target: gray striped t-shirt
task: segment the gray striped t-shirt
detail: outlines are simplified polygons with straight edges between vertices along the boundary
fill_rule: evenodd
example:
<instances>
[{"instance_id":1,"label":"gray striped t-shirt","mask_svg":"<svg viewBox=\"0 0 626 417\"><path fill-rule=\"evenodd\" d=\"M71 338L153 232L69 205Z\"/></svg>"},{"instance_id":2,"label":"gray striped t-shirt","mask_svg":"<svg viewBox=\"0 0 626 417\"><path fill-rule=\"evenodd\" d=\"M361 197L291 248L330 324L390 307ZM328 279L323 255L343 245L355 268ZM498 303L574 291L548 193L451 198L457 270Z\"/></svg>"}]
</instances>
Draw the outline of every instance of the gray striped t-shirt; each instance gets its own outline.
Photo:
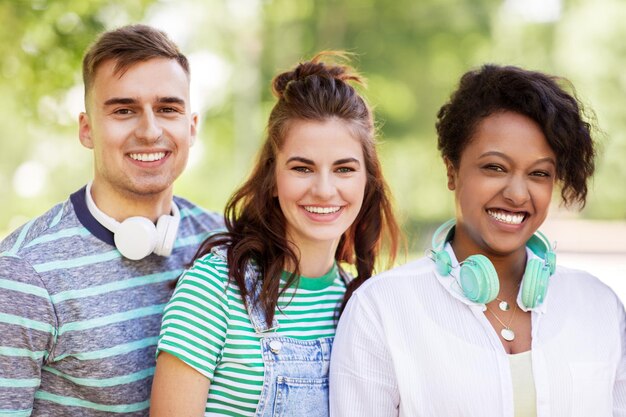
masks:
<instances>
[{"instance_id":1,"label":"gray striped t-shirt","mask_svg":"<svg viewBox=\"0 0 626 417\"><path fill-rule=\"evenodd\" d=\"M172 255L164 258L153 254L139 261L124 259L112 244L112 234L95 221L84 204L84 187L66 201L23 226L0 243L0 415L21 416L101 416L114 414L122 416L147 416L156 347L163 309L172 292L172 283L192 260L199 243L223 223L221 216L208 213L183 199L174 199L181 212L180 228Z\"/></svg>"}]
</instances>

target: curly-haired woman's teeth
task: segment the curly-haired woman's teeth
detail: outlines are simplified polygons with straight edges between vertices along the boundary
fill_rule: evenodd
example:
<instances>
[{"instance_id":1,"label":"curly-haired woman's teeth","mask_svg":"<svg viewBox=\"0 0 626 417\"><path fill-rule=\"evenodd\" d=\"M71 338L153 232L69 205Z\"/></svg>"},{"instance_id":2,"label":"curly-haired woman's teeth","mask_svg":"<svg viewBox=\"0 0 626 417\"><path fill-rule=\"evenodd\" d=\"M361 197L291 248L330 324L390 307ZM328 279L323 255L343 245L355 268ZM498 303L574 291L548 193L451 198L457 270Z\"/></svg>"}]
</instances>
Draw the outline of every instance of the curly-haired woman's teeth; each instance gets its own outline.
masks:
<instances>
[{"instance_id":1,"label":"curly-haired woman's teeth","mask_svg":"<svg viewBox=\"0 0 626 417\"><path fill-rule=\"evenodd\" d=\"M521 213L508 213L492 210L488 210L487 213L492 217L499 221L510 224L521 224L524 219L525 215Z\"/></svg>"}]
</instances>

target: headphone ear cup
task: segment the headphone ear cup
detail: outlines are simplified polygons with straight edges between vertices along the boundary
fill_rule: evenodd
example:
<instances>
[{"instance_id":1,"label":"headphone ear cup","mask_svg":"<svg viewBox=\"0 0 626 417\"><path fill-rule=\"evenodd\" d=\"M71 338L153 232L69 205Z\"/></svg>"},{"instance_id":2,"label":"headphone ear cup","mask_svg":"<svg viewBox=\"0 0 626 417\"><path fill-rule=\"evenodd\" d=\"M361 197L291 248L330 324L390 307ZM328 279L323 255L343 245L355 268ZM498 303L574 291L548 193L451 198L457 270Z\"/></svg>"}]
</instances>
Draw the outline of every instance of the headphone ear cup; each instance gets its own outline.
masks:
<instances>
[{"instance_id":1,"label":"headphone ear cup","mask_svg":"<svg viewBox=\"0 0 626 417\"><path fill-rule=\"evenodd\" d=\"M447 276L451 272L452 268L451 263L452 265L451 259L447 251L442 250L434 252L434 259L436 267L438 273L443 276Z\"/></svg>"},{"instance_id":2,"label":"headphone ear cup","mask_svg":"<svg viewBox=\"0 0 626 417\"><path fill-rule=\"evenodd\" d=\"M545 263L538 259L532 259L528 262L522 283L522 302L525 307L531 309L542 303L545 298L547 292L550 275L550 267Z\"/></svg>"},{"instance_id":3,"label":"headphone ear cup","mask_svg":"<svg viewBox=\"0 0 626 417\"><path fill-rule=\"evenodd\" d=\"M156 247L157 239L157 232L153 223L145 217L134 216L124 220L118 227L114 235L114 240L116 247L123 256L132 260L140 260L152 253Z\"/></svg>"},{"instance_id":4,"label":"headphone ear cup","mask_svg":"<svg viewBox=\"0 0 626 417\"><path fill-rule=\"evenodd\" d=\"M460 284L465 296L470 300L474 302L485 304L495 299L499 291L499 282L495 268L488 258L481 254L469 256L463 263L460 272Z\"/></svg>"},{"instance_id":5,"label":"headphone ear cup","mask_svg":"<svg viewBox=\"0 0 626 417\"><path fill-rule=\"evenodd\" d=\"M159 217L156 226L156 232L157 234L156 245L154 249L154 253L161 256L169 256L173 249L176 238L179 225L179 216L163 215Z\"/></svg>"}]
</instances>

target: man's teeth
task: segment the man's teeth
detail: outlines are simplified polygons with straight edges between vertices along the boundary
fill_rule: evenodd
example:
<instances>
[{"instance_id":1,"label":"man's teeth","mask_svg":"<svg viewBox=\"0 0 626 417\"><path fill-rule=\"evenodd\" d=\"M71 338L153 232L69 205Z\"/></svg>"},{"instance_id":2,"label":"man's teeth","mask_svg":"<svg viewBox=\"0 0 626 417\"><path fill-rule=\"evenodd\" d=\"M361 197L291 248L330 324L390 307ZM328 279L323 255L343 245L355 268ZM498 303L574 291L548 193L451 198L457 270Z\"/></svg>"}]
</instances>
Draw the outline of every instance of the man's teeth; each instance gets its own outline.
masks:
<instances>
[{"instance_id":1,"label":"man's teeth","mask_svg":"<svg viewBox=\"0 0 626 417\"><path fill-rule=\"evenodd\" d=\"M334 213L340 210L341 207L338 206L334 207L328 207L308 206L304 206L305 210L312 213L319 214L329 214Z\"/></svg>"},{"instance_id":2,"label":"man's teeth","mask_svg":"<svg viewBox=\"0 0 626 417\"><path fill-rule=\"evenodd\" d=\"M488 214L497 220L505 223L512 224L520 224L524 220L525 214L520 214L504 213L499 211L487 210Z\"/></svg>"},{"instance_id":3,"label":"man's teeth","mask_svg":"<svg viewBox=\"0 0 626 417\"><path fill-rule=\"evenodd\" d=\"M129 155L132 159L145 162L149 162L156 161L161 159L165 156L165 152L159 152L155 153L132 153Z\"/></svg>"}]
</instances>

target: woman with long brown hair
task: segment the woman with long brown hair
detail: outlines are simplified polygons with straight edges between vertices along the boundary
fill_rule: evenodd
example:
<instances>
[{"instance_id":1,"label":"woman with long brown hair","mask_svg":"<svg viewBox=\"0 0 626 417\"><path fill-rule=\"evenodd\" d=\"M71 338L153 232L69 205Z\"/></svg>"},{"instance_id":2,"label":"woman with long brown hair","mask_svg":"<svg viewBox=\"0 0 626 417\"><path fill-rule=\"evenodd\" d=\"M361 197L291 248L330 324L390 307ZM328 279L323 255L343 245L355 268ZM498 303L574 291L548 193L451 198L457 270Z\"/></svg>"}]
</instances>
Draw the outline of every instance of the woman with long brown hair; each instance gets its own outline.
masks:
<instances>
[{"instance_id":1,"label":"woman with long brown hair","mask_svg":"<svg viewBox=\"0 0 626 417\"><path fill-rule=\"evenodd\" d=\"M338 316L352 291L372 275L383 242L387 242L391 262L395 255L399 233L375 149L375 131L371 109L351 84L361 82L361 77L348 66L323 63L324 59L342 54L323 53L274 78L272 85L277 100L269 119L266 139L249 179L233 194L225 210L227 231L213 236L203 243L194 266L184 274L164 314L153 390L151 416L207 415L216 416L328 416L328 373L330 353ZM353 280L341 268L351 264L356 272Z\"/></svg>"}]
</instances>

